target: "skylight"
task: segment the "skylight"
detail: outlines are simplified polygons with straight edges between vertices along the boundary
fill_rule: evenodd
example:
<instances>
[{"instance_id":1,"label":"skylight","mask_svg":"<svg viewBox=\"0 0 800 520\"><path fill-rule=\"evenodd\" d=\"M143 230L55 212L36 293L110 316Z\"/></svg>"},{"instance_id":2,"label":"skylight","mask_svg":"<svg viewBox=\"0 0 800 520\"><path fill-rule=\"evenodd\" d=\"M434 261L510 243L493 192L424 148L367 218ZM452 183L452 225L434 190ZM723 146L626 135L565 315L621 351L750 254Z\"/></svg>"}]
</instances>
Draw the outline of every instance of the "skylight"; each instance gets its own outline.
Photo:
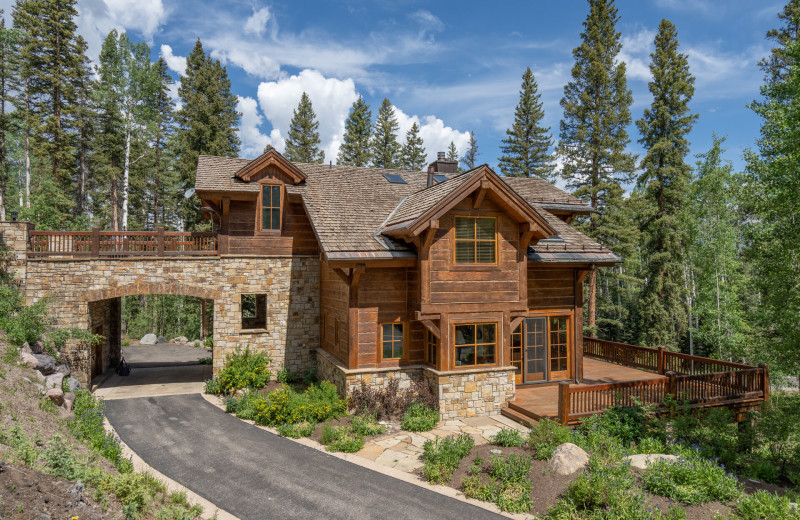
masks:
<instances>
[{"instance_id":1,"label":"skylight","mask_svg":"<svg viewBox=\"0 0 800 520\"><path fill-rule=\"evenodd\" d=\"M395 184L407 184L405 180L399 175L395 174L384 174L383 176L385 177L388 182Z\"/></svg>"},{"instance_id":2,"label":"skylight","mask_svg":"<svg viewBox=\"0 0 800 520\"><path fill-rule=\"evenodd\" d=\"M438 174L436 174L432 177L439 183L440 183L445 181L449 179L444 175Z\"/></svg>"}]
</instances>

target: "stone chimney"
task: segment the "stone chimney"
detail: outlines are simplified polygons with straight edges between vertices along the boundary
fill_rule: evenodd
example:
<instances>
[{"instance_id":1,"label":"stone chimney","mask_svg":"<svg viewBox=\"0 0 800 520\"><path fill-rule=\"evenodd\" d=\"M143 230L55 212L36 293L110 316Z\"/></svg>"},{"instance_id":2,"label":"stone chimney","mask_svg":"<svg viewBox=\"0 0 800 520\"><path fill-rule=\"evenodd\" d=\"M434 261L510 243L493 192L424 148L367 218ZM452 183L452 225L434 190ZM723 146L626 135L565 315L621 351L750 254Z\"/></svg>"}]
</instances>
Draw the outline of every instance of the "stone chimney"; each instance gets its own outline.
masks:
<instances>
[{"instance_id":1,"label":"stone chimney","mask_svg":"<svg viewBox=\"0 0 800 520\"><path fill-rule=\"evenodd\" d=\"M430 164L428 168L428 173L458 173L458 163L453 161L449 161L445 159L445 152L437 152L437 160Z\"/></svg>"}]
</instances>

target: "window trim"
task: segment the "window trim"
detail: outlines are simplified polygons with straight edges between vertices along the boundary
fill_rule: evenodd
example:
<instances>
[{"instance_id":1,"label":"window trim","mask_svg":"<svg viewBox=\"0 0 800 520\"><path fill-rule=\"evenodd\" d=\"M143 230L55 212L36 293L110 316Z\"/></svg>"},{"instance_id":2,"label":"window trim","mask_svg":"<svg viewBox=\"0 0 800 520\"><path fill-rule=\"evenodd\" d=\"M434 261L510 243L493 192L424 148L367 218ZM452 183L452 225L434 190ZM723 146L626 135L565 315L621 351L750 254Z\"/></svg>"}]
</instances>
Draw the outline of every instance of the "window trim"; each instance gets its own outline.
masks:
<instances>
[{"instance_id":1,"label":"window trim","mask_svg":"<svg viewBox=\"0 0 800 520\"><path fill-rule=\"evenodd\" d=\"M452 362L451 362L453 370L467 370L476 368L497 366L500 359L499 350L503 348L503 339L497 332L501 330L499 322L495 321L480 321L470 320L472 321L457 322L452 324ZM477 364L477 345L488 345L488 343L480 343L461 345L456 345L456 327L461 326L471 326L488 325L493 325L495 329L494 356L495 359L493 363L485 364ZM475 358L476 364L470 365L456 365L456 348L470 345L475 346Z\"/></svg>"},{"instance_id":2,"label":"window trim","mask_svg":"<svg viewBox=\"0 0 800 520\"><path fill-rule=\"evenodd\" d=\"M408 352L408 336L409 330L408 323L406 320L398 319L397 320L379 321L378 332L378 359L379 363L383 363L385 361L399 362L405 360ZM383 358L383 325L401 325L403 329L401 343L402 352L401 357L395 358Z\"/></svg>"},{"instance_id":3,"label":"window trim","mask_svg":"<svg viewBox=\"0 0 800 520\"><path fill-rule=\"evenodd\" d=\"M239 296L239 319L240 332L243 333L262 332L267 330L269 311L269 298L267 293L260 292L258 293L240 293ZM255 309L257 314L258 308L258 297L263 295L264 301L264 307L263 326L251 327L247 329L244 325L244 304L243 300L245 296L255 296ZM257 316L251 319L256 319L259 317Z\"/></svg>"},{"instance_id":4,"label":"window trim","mask_svg":"<svg viewBox=\"0 0 800 520\"><path fill-rule=\"evenodd\" d=\"M273 179L265 179L259 183L259 189L256 207L256 229L258 234L281 234L284 222L284 213L286 196L285 195L285 186L284 184ZM263 192L265 186L277 186L280 188L279 227L278 229L263 229Z\"/></svg>"},{"instance_id":5,"label":"window trim","mask_svg":"<svg viewBox=\"0 0 800 520\"><path fill-rule=\"evenodd\" d=\"M500 215L496 214L482 214L478 215L466 213L454 213L452 219L452 259L451 264L458 269L489 269L499 266L499 253L498 224ZM488 242L488 239L477 239L477 232L475 233L476 239L460 239L456 238L456 221L460 218L467 218L475 220L475 226L477 226L477 219L492 219L494 222L494 236L493 240L494 246L494 262L459 262L456 255L457 245L458 241L472 242L476 244L476 248L478 242ZM477 258L477 249L476 251L476 260Z\"/></svg>"},{"instance_id":6,"label":"window trim","mask_svg":"<svg viewBox=\"0 0 800 520\"><path fill-rule=\"evenodd\" d=\"M426 328L425 353L425 363L431 366L436 367L439 356L439 349L440 339L434 335L431 331ZM433 358L431 361L431 352L433 352Z\"/></svg>"}]
</instances>

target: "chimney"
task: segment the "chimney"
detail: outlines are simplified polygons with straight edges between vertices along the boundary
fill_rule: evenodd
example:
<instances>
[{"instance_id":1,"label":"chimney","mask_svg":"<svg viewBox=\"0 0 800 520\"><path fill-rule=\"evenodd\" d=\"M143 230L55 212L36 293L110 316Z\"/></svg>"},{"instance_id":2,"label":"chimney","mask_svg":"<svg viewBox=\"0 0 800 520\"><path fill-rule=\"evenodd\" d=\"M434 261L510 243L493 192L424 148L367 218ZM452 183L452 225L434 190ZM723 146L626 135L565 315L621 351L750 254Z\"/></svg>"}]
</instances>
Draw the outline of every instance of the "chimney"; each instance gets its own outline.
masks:
<instances>
[{"instance_id":1,"label":"chimney","mask_svg":"<svg viewBox=\"0 0 800 520\"><path fill-rule=\"evenodd\" d=\"M437 160L430 164L428 168L429 178L432 177L432 173L458 173L458 162L449 161L445 159L446 155L445 152L437 152ZM429 184L430 186L431 180L430 179Z\"/></svg>"}]
</instances>

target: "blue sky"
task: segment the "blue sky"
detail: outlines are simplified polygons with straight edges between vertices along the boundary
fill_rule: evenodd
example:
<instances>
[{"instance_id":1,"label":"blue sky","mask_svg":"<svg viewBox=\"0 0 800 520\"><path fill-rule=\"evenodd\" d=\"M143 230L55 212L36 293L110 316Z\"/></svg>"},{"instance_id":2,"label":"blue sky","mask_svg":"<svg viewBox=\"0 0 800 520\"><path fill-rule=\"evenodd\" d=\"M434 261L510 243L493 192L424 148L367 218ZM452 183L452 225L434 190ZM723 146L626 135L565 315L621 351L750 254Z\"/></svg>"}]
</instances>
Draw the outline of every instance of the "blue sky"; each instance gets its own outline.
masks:
<instances>
[{"instance_id":1,"label":"blue sky","mask_svg":"<svg viewBox=\"0 0 800 520\"><path fill-rule=\"evenodd\" d=\"M559 105L588 8L585 0L476 2L431 2L392 0L370 2L341 0L276 2L250 1L237 2L148 0L79 0L79 30L89 42L92 57L96 56L103 37L113 27L151 44L154 58L164 55L177 78L197 37L208 52L226 64L234 93L240 97L242 157L257 156L268 142L281 151L291 115L303 91L308 91L320 120L320 130L327 161L335 158L348 109L358 94L363 95L375 112L385 96L396 106L402 132L418 120L430 159L453 139L463 152L469 130L475 130L481 161L495 168L504 131L512 123L522 72L530 65L539 84L547 119L556 140L562 111ZM621 59L627 63L629 85L634 94L633 119L638 119L650 101L647 89L649 54L659 21L668 17L677 27L682 51L688 53L693 74L697 77L695 97L690 107L700 116L690 136L693 155L709 148L712 132L727 136L728 157L738 169L743 166L742 152L758 138L759 121L745 105L757 97L763 77L756 64L770 49L764 33L778 24L777 15L784 3L767 0L618 0L623 47ZM642 154L635 126L631 126L631 151ZM11 0L0 1L9 13Z\"/></svg>"}]
</instances>

